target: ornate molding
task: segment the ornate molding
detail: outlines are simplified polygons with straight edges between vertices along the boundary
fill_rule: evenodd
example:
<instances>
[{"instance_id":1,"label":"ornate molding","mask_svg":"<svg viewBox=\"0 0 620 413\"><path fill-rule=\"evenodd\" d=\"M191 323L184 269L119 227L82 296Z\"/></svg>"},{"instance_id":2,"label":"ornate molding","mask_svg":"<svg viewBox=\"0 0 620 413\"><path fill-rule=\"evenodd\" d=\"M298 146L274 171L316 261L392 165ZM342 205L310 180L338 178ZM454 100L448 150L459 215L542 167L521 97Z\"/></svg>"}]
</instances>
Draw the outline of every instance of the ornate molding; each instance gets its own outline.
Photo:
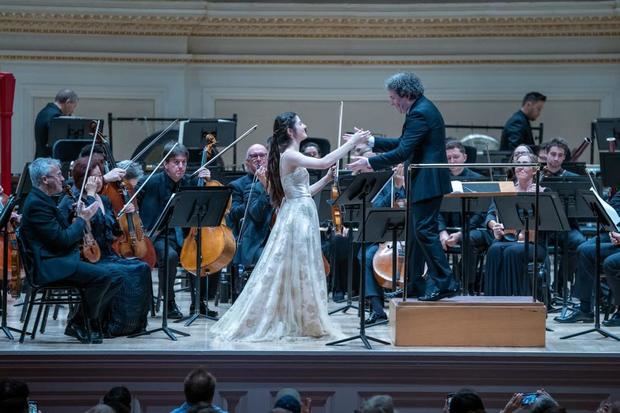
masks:
<instances>
[{"instance_id":1,"label":"ornate molding","mask_svg":"<svg viewBox=\"0 0 620 413\"><path fill-rule=\"evenodd\" d=\"M301 38L318 39L323 38L342 39L353 38L364 39L369 38L390 39L490 37L494 38L517 37L585 37L620 36L620 16L615 15L595 16L522 16L511 17L485 16L463 17L314 17L310 16L294 17L211 17L204 11L197 11L195 15L165 15L151 16L127 14L79 13L42 13L2 11L0 15L0 32L11 33L134 36L175 36L227 38Z\"/></svg>"},{"instance_id":2,"label":"ornate molding","mask_svg":"<svg viewBox=\"0 0 620 413\"><path fill-rule=\"evenodd\" d=\"M530 56L522 58L515 57L479 58L439 58L421 59L399 58L349 58L331 57L327 58L319 57L315 58L305 57L211 57L189 56L172 56L160 57L156 56L112 55L107 56L78 54L72 55L67 54L57 55L47 54L43 55L33 54L0 54L0 61L32 61L85 63L100 63L159 64L222 65L290 65L353 66L422 66L445 65L545 65L568 64L620 64L620 56L606 57L546 57L534 58Z\"/></svg>"}]
</instances>

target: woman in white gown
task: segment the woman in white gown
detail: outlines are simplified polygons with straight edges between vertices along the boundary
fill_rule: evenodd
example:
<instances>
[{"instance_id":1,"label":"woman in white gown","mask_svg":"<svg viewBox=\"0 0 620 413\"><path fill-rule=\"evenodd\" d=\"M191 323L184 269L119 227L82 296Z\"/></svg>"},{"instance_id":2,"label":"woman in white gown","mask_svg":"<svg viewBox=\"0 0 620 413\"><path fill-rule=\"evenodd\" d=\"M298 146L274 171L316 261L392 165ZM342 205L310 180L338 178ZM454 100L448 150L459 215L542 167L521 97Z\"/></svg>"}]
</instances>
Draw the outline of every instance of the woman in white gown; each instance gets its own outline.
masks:
<instances>
[{"instance_id":1,"label":"woman in white gown","mask_svg":"<svg viewBox=\"0 0 620 413\"><path fill-rule=\"evenodd\" d=\"M323 263L317 210L312 196L332 180L331 172L310 187L307 169L328 169L349 152L358 143L367 139L369 132L359 130L344 145L320 159L308 157L299 152L299 144L307 137L306 127L295 113L287 112L276 117L270 144L267 175L271 203L279 210L276 221L263 252L242 292L232 306L211 329L217 339L235 341L267 341L305 337L318 338L322 337L337 338L341 333L328 316L326 278Z\"/></svg>"}]
</instances>

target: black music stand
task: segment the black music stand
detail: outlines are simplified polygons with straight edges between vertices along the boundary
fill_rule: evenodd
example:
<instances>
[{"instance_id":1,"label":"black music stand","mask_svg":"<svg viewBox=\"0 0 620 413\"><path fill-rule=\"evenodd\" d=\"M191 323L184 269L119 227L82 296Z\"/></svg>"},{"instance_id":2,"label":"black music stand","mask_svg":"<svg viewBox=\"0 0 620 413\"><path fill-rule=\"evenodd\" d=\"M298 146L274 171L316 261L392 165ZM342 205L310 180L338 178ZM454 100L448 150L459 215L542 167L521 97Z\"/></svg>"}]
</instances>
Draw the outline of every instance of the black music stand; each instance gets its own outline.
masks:
<instances>
[{"instance_id":1,"label":"black music stand","mask_svg":"<svg viewBox=\"0 0 620 413\"><path fill-rule=\"evenodd\" d=\"M14 340L14 338L10 331L21 333L21 330L8 326L7 321L8 283L8 249L9 245L8 232L8 224L10 220L12 212L17 203L18 199L16 196L11 196L2 210L0 214L0 231L3 231L3 242L4 242L2 254L3 254L2 287L2 313L0 329L5 333L6 337L10 340ZM13 276L20 276L18 274Z\"/></svg>"},{"instance_id":2,"label":"black music stand","mask_svg":"<svg viewBox=\"0 0 620 413\"><path fill-rule=\"evenodd\" d=\"M618 177L620 177L620 152L603 152L599 153L600 159L600 164L602 179L603 186L609 187L612 186L616 186L618 183Z\"/></svg>"},{"instance_id":3,"label":"black music stand","mask_svg":"<svg viewBox=\"0 0 620 413\"><path fill-rule=\"evenodd\" d=\"M372 223L366 231L366 243L376 243L388 241L392 241L392 282L393 290L395 291L400 275L398 270L397 257L397 241L405 241L406 217L406 208L397 209L386 207L388 208L372 208L367 212L366 221ZM387 324L386 320L366 326L369 327L374 327L378 325Z\"/></svg>"},{"instance_id":4,"label":"black music stand","mask_svg":"<svg viewBox=\"0 0 620 413\"><path fill-rule=\"evenodd\" d=\"M178 227L209 226L219 226L230 195L230 189L221 187L185 188L177 193L173 193L149 235L152 239L154 233L164 233L164 263L168 262L169 229ZM168 266L165 264L164 289L164 303L162 315L162 327L128 336L135 337L162 331L172 340L177 340L174 334L189 336L190 334L182 332L169 328L167 324L168 278ZM196 280L199 282L200 265L197 265ZM200 294L199 283L195 290ZM199 243L197 249L199 255L201 246ZM194 307L199 312L198 302Z\"/></svg>"},{"instance_id":5,"label":"black music stand","mask_svg":"<svg viewBox=\"0 0 620 413\"><path fill-rule=\"evenodd\" d=\"M185 326L189 326L200 317L211 320L218 321L217 317L209 316L208 300L206 304L206 314L200 314L200 308L201 296L200 285L201 281L202 245L201 229L205 227L216 227L220 226L227 208L231 195L232 189L228 187L184 187L177 193L181 197L189 198L186 202L192 207L183 215L184 221L179 222L178 226L185 227L191 227L196 229L196 272L194 278L194 290L192 300L194 303L194 312L180 320L174 322L186 321ZM205 289L208 294L208 273L205 276Z\"/></svg>"},{"instance_id":6,"label":"black music stand","mask_svg":"<svg viewBox=\"0 0 620 413\"><path fill-rule=\"evenodd\" d=\"M361 205L361 223L360 227L361 239L361 253L364 258L366 254L366 214L367 202L376 196L393 174L391 170L381 172L363 173L356 176L347 188L336 201L337 204L344 205L352 204ZM389 345L388 342L366 335L365 330L365 265L360 265L360 334L325 344L328 345L335 345L358 339L361 340L367 349L371 349L369 341L374 341L378 343Z\"/></svg>"},{"instance_id":7,"label":"black music stand","mask_svg":"<svg viewBox=\"0 0 620 413\"><path fill-rule=\"evenodd\" d=\"M348 258L347 279L347 299L342 301L337 301L337 303L345 302L345 305L328 313L331 315L340 312L346 313L350 309L355 309L359 311L359 308L353 304L354 299L358 297L353 297L353 262L355 259L355 253L356 249L353 246L353 231L357 229L356 213L361 206L358 204L343 204L345 210L342 216L342 220L343 226L348 228L347 242L351 246ZM319 218L323 217L330 220L332 219L332 205L339 202L339 198L335 201L331 201L331 188L326 188L321 194L318 208ZM347 175L341 175L338 182L339 188L342 195L353 181L355 176L349 174ZM332 251L332 261L330 264L332 268L336 268L335 261L335 255Z\"/></svg>"},{"instance_id":8,"label":"black music stand","mask_svg":"<svg viewBox=\"0 0 620 413\"><path fill-rule=\"evenodd\" d=\"M498 217L505 227L517 229L521 228L525 228L525 237L524 241L525 253L524 277L528 277L529 249L529 234L530 224L534 224L535 238L537 240L539 231L562 232L571 230L561 200L557 193L549 192L538 193L538 200L539 204L538 213L538 224L535 219L536 213L536 193L518 193L513 196L504 196L494 198L497 210ZM536 266L533 266L531 277L532 294L534 302L536 302L537 289L536 274ZM534 258L538 255L535 248Z\"/></svg>"},{"instance_id":9,"label":"black music stand","mask_svg":"<svg viewBox=\"0 0 620 413\"><path fill-rule=\"evenodd\" d=\"M595 314L594 327L584 331L561 337L561 339L567 339L595 332L620 342L620 338L612 334L601 328L600 323L601 270L600 245L600 238L601 230L618 232L618 222L615 222L605 208L600 199L595 193L591 192L582 194L584 199L590 206L594 215L596 216L597 220L596 251L595 261L596 273L596 279L594 310Z\"/></svg>"}]
</instances>

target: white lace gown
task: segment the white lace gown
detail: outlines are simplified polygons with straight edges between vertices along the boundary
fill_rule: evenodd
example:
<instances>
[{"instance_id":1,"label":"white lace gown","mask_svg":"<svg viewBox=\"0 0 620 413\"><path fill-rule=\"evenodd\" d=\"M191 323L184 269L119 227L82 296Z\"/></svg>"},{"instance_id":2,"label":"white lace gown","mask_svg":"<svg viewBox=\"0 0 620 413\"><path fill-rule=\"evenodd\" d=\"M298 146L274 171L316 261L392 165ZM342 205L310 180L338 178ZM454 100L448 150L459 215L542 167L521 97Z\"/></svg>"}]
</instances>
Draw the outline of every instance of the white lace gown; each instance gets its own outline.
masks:
<instances>
[{"instance_id":1,"label":"white lace gown","mask_svg":"<svg viewBox=\"0 0 620 413\"><path fill-rule=\"evenodd\" d=\"M256 342L261 341L295 340L305 337L318 338L322 337L337 338L342 335L338 327L333 323L328 314L326 277L323 265L317 208L310 193L308 171L304 168L299 167L281 178L285 196L267 243L244 289L232 306L211 329L214 338L219 340Z\"/></svg>"}]
</instances>

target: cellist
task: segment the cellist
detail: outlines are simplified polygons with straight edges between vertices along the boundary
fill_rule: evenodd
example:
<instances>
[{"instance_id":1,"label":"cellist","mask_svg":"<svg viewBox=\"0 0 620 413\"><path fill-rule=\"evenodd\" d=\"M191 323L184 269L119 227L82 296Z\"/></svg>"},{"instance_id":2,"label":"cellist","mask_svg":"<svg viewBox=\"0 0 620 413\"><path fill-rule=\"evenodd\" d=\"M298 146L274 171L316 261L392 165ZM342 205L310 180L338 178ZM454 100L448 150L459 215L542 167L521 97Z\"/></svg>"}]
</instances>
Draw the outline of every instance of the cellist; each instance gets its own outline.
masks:
<instances>
[{"instance_id":1,"label":"cellist","mask_svg":"<svg viewBox=\"0 0 620 413\"><path fill-rule=\"evenodd\" d=\"M168 156L164 159L163 170L155 173L146 183L138 195L138 202L144 227L147 232L153 228L159 216L173 193L177 192L180 187L197 185L186 173L187 163L189 156L187 148L180 143L174 148L175 142L171 141L164 146L162 157ZM159 283L159 290L163 291L166 265L170 276L168 282L168 302L166 303L168 310L168 319L181 319L183 315L176 303L174 289L175 276L179 262L179 255L184 241L182 228L170 228L168 234L162 233L158 234L156 238L152 240L156 251L157 259ZM209 179L211 175L209 169L201 168L198 174L198 178ZM164 263L165 253L165 236L168 236L168 260ZM200 311L207 308L201 302ZM138 182L138 187L142 186L143 182ZM204 284L200 283L202 290ZM207 294L201 294L203 298ZM192 281L190 285L195 285Z\"/></svg>"},{"instance_id":2,"label":"cellist","mask_svg":"<svg viewBox=\"0 0 620 413\"><path fill-rule=\"evenodd\" d=\"M384 296L383 288L379 285L374 276L373 263L373 259L379 248L379 244L374 243L366 246L366 255L361 263L361 249L357 256L360 261L360 265L365 265L366 298L369 300L370 304L371 313L365 321L368 326L383 320L387 320L387 315L384 310ZM403 165L399 164L394 170L393 178L385 185L372 202L372 206L376 208L400 205L406 200L404 169ZM368 151L358 151L363 154L361 156L367 157L374 154Z\"/></svg>"}]
</instances>

